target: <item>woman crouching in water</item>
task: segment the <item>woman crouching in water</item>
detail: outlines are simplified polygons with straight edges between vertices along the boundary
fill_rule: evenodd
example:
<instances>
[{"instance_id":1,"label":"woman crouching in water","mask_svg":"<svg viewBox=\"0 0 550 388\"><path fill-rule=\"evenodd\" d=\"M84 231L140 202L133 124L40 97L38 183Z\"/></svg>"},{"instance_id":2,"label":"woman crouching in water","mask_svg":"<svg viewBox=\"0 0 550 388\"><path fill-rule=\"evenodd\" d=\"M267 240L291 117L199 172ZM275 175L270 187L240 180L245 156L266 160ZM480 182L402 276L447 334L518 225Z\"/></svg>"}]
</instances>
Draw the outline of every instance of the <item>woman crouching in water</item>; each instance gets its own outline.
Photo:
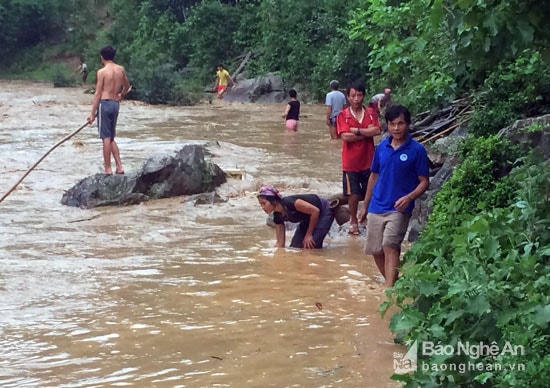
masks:
<instances>
[{"instance_id":1,"label":"woman crouching in water","mask_svg":"<svg viewBox=\"0 0 550 388\"><path fill-rule=\"evenodd\" d=\"M257 197L261 207L268 214L273 213L275 226L276 238L276 247L285 248L285 227L284 222L288 221L299 224L293 237L291 242L290 247L295 248L318 249L322 248L323 242L331 227L334 217L327 200L314 194L309 194L291 195L283 197L275 187L271 186L265 186L261 188Z\"/></svg>"}]
</instances>

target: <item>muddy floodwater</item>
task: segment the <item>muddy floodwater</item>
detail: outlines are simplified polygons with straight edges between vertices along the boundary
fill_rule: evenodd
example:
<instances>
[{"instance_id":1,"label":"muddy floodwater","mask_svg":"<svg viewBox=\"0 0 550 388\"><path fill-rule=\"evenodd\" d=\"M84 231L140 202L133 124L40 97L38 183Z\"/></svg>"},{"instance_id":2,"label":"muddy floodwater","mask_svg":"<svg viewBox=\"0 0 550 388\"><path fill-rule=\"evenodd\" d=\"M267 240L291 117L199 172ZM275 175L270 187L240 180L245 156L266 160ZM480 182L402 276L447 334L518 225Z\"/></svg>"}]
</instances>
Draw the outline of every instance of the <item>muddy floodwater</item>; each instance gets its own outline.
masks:
<instances>
[{"instance_id":1,"label":"muddy floodwater","mask_svg":"<svg viewBox=\"0 0 550 388\"><path fill-rule=\"evenodd\" d=\"M284 194L311 192L326 195L341 193L340 142L330 142L324 122L325 106L303 104L298 133L286 132L281 116L285 104L260 105L215 101L192 107L151 106L131 101L122 102L117 137L126 174L136 171L150 155L171 154L188 142L207 142L213 161L225 169L245 170L244 179L231 179L217 190L228 202L197 206L186 197L157 200L133 206L80 209L60 205L62 194L81 179L102 171L101 145L95 125L86 128L51 153L0 206L0 387L393 387L400 386L391 380L394 352L402 352L388 328L389 316L381 318L377 308L385 296L372 258L361 254L363 239L333 230L326 240L326 249L313 251L274 249L274 234L255 198L255 191L263 184L276 184ZM0 80L0 195L4 194L49 148L85 123L93 99L80 88L54 88L49 84Z\"/></svg>"}]
</instances>

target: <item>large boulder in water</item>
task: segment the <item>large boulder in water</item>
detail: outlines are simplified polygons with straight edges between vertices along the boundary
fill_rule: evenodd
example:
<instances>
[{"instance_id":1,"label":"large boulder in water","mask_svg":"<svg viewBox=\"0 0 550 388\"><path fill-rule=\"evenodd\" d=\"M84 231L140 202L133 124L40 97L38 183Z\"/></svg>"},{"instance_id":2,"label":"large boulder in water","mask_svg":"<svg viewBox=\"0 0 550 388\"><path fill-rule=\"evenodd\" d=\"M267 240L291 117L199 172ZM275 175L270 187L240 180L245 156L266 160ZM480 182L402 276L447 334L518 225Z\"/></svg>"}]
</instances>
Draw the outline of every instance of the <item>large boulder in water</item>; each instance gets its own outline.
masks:
<instances>
[{"instance_id":1,"label":"large boulder in water","mask_svg":"<svg viewBox=\"0 0 550 388\"><path fill-rule=\"evenodd\" d=\"M286 96L284 85L282 77L274 74L267 74L266 76L249 79L239 80L234 87L229 89L223 99L227 101L240 102L278 103L284 101Z\"/></svg>"},{"instance_id":2,"label":"large boulder in water","mask_svg":"<svg viewBox=\"0 0 550 388\"><path fill-rule=\"evenodd\" d=\"M226 182L226 176L219 166L205 160L203 147L199 145L186 145L173 156L167 155L154 156L147 160L141 170L136 175L114 175L98 174L83 179L63 195L61 203L65 205L84 208L90 208L101 206L135 204L149 200L184 195L190 195L213 191L217 187Z\"/></svg>"}]
</instances>

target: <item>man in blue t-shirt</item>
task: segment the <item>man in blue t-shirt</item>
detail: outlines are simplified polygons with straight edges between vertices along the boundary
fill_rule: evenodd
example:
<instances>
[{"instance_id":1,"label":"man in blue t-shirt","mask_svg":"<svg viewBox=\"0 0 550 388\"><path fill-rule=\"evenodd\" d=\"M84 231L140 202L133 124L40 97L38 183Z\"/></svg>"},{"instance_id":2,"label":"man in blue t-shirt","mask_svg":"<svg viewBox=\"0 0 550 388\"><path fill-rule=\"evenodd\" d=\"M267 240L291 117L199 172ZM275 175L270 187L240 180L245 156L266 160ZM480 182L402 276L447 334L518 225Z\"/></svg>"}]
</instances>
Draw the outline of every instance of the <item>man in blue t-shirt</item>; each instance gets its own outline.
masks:
<instances>
[{"instance_id":1,"label":"man in blue t-shirt","mask_svg":"<svg viewBox=\"0 0 550 388\"><path fill-rule=\"evenodd\" d=\"M339 84L337 80L332 80L330 83L330 92L326 94L325 102L326 108L326 122L329 129L330 140L335 140L339 137L337 136L336 121L336 117L347 105L347 101L346 96L339 90Z\"/></svg>"},{"instance_id":2,"label":"man in blue t-shirt","mask_svg":"<svg viewBox=\"0 0 550 388\"><path fill-rule=\"evenodd\" d=\"M371 172L362 208L359 215L360 221L367 218L367 239L364 252L369 255L373 255L378 268L385 279L385 287L392 287L397 279L401 245L407 230L410 216L414 207L414 200L422 195L429 186L429 165L427 153L424 147L410 136L409 131L411 116L407 108L399 104L388 108L385 116L390 136L382 141L376 149L371 168Z\"/></svg>"}]
</instances>

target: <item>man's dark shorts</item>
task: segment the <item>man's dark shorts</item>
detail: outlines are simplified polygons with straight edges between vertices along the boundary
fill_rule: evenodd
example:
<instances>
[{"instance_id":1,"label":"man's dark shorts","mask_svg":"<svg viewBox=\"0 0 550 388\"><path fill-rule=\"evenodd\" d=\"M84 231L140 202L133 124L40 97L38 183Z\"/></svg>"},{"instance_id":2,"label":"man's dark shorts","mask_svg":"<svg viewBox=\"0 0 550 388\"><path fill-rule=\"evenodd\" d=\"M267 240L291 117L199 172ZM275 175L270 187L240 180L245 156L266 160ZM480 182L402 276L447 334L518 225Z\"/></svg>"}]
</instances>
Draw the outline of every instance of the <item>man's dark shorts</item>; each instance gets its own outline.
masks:
<instances>
[{"instance_id":1,"label":"man's dark shorts","mask_svg":"<svg viewBox=\"0 0 550 388\"><path fill-rule=\"evenodd\" d=\"M348 196L352 194L360 196L362 199L365 195L367 186L370 175L370 169L357 172L353 172L343 171L343 195Z\"/></svg>"},{"instance_id":2,"label":"man's dark shorts","mask_svg":"<svg viewBox=\"0 0 550 388\"><path fill-rule=\"evenodd\" d=\"M102 99L100 100L97 117L98 121L98 127L100 138L103 139L107 138L114 139L116 132L116 126L119 110L119 102L115 100Z\"/></svg>"}]
</instances>

